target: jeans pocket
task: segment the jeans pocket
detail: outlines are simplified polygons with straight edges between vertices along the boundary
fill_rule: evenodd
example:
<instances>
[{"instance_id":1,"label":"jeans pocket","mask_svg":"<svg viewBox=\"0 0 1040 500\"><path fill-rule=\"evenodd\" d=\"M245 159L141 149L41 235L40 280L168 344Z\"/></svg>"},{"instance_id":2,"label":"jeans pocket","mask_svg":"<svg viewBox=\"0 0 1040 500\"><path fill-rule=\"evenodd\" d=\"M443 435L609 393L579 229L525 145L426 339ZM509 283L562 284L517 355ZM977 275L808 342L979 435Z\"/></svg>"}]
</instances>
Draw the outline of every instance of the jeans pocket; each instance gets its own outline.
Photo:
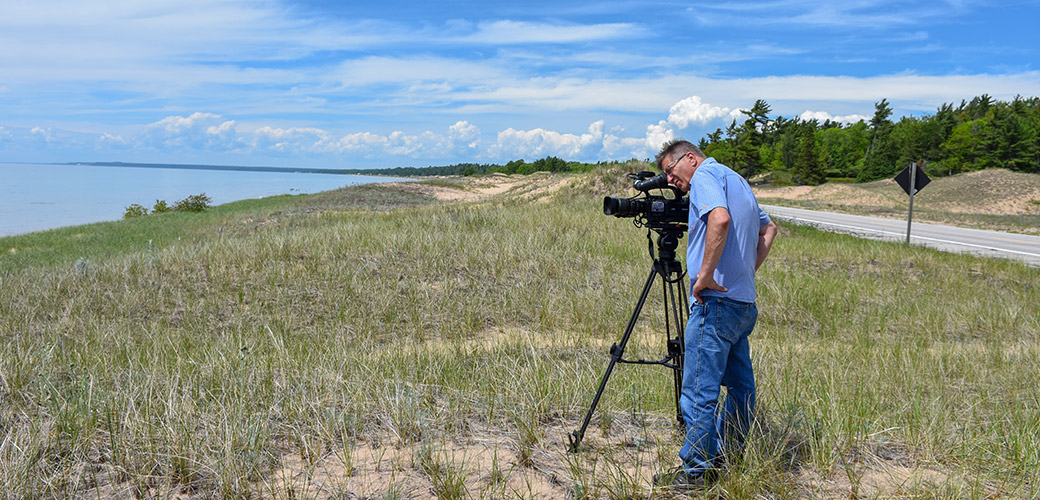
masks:
<instances>
[{"instance_id":1,"label":"jeans pocket","mask_svg":"<svg viewBox=\"0 0 1040 500\"><path fill-rule=\"evenodd\" d=\"M750 334L754 327L757 317L757 309L754 303L738 302L722 298L718 300L717 332L720 337L731 343L737 342L744 336Z\"/></svg>"}]
</instances>

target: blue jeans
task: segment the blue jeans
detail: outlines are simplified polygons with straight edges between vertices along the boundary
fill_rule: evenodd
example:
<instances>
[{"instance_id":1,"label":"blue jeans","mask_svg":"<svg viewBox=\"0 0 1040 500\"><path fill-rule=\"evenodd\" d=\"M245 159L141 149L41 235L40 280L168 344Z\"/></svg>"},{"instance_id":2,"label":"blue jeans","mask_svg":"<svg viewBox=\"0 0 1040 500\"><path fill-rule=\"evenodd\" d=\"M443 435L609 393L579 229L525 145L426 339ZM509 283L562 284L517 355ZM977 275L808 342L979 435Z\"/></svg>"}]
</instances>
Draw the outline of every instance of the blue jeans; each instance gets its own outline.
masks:
<instances>
[{"instance_id":1,"label":"blue jeans","mask_svg":"<svg viewBox=\"0 0 1040 500\"><path fill-rule=\"evenodd\" d=\"M758 312L755 304L735 301L725 298L703 296L704 303L693 303L685 334L685 358L680 408L688 430L679 454L685 471L692 476L700 475L712 467L713 462L721 452L741 446L752 422L755 403L755 383L751 361L748 339L756 323ZM722 409L718 409L721 386L727 386L727 393Z\"/></svg>"}]
</instances>

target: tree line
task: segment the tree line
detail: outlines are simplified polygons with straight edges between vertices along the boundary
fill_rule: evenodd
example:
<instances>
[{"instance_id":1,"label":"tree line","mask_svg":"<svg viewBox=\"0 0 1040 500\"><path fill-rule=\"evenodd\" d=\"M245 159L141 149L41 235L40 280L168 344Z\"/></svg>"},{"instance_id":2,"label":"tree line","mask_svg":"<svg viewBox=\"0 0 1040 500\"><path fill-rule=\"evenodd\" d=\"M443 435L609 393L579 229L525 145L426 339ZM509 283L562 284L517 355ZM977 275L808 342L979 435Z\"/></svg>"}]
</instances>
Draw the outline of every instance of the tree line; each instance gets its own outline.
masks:
<instances>
[{"instance_id":1,"label":"tree line","mask_svg":"<svg viewBox=\"0 0 1040 500\"><path fill-rule=\"evenodd\" d=\"M537 172L576 173L588 172L600 166L621 163L616 161L589 163L564 160L555 156L549 156L532 162L527 162L523 159L513 160L504 165L490 163L486 164L470 163L462 163L445 166L413 167L400 167L377 169L338 169L335 171L344 173L400 176L476 176L496 173L525 175Z\"/></svg>"},{"instance_id":2,"label":"tree line","mask_svg":"<svg viewBox=\"0 0 1040 500\"><path fill-rule=\"evenodd\" d=\"M829 120L771 117L771 106L764 100L758 99L750 109L741 111L745 117L740 123L735 119L724 130L720 128L700 139L698 145L704 153L731 167L749 179L762 173L771 174L771 182L816 185L831 179L863 182L893 177L911 162L921 162L930 175L940 176L990 168L1006 168L1019 172L1040 173L1040 98L1019 96L1011 101L998 101L984 94L956 105L943 103L934 114L901 117L897 122L892 120L892 109L886 98L876 103L873 118L849 124ZM544 171L578 173L621 162L582 163L549 156L532 162L521 159L501 164L462 163L446 166L338 170L336 172L401 176L524 174Z\"/></svg>"},{"instance_id":3,"label":"tree line","mask_svg":"<svg viewBox=\"0 0 1040 500\"><path fill-rule=\"evenodd\" d=\"M741 123L734 119L725 130L717 129L700 140L698 145L704 152L749 178L761 173L773 173L779 181L813 185L832 179L854 180L863 182L892 177L911 162L922 162L929 173L938 176L996 167L1022 172L1040 173L1040 98L1017 97L1011 101L997 101L985 94L959 104L943 104L934 114L917 117L905 116L893 123L892 110L886 98L876 103L874 115L869 122L862 120L848 125L829 120L770 117L771 108L765 100L757 100L749 110L740 110L746 117Z\"/></svg>"}]
</instances>

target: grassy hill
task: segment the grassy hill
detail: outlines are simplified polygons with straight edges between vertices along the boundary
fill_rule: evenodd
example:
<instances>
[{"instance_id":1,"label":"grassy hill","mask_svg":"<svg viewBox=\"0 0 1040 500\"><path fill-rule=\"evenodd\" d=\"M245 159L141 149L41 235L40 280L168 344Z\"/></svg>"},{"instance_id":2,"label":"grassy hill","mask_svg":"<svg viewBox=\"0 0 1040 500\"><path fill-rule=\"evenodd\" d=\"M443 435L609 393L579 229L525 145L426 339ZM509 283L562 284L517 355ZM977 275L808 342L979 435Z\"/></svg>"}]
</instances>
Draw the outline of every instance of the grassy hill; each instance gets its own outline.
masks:
<instances>
[{"instance_id":1,"label":"grassy hill","mask_svg":"<svg viewBox=\"0 0 1040 500\"><path fill-rule=\"evenodd\" d=\"M680 434L674 429L670 374L661 368L621 366L612 377L581 454L566 454L566 434L578 427L649 269L645 231L601 213L601 196L628 194L622 166L581 175L503 176L355 187L317 194L227 204L200 215L168 214L0 239L0 490L13 498L671 498L676 494L651 487L651 475L676 464ZM752 338L761 411L744 455L732 458L705 498L975 498L1028 497L1040 488L1040 271L1020 264L858 239L785 224L760 277L760 321ZM629 345L629 357L658 358L664 349L659 294L654 293Z\"/></svg>"}]
</instances>

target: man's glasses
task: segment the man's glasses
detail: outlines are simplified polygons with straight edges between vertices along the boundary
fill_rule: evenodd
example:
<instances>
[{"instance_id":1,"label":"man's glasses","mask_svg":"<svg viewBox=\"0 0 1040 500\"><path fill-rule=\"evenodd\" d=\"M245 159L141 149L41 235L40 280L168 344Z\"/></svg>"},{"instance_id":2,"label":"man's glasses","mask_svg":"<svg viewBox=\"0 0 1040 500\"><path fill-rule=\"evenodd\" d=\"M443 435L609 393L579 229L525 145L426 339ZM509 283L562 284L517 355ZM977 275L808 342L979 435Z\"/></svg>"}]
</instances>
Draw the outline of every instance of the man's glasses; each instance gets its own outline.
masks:
<instances>
[{"instance_id":1,"label":"man's glasses","mask_svg":"<svg viewBox=\"0 0 1040 500\"><path fill-rule=\"evenodd\" d=\"M670 176L672 175L672 171L677 163L683 158L687 155L684 153L677 158L667 167L663 169L663 172L667 175L665 176Z\"/></svg>"}]
</instances>

